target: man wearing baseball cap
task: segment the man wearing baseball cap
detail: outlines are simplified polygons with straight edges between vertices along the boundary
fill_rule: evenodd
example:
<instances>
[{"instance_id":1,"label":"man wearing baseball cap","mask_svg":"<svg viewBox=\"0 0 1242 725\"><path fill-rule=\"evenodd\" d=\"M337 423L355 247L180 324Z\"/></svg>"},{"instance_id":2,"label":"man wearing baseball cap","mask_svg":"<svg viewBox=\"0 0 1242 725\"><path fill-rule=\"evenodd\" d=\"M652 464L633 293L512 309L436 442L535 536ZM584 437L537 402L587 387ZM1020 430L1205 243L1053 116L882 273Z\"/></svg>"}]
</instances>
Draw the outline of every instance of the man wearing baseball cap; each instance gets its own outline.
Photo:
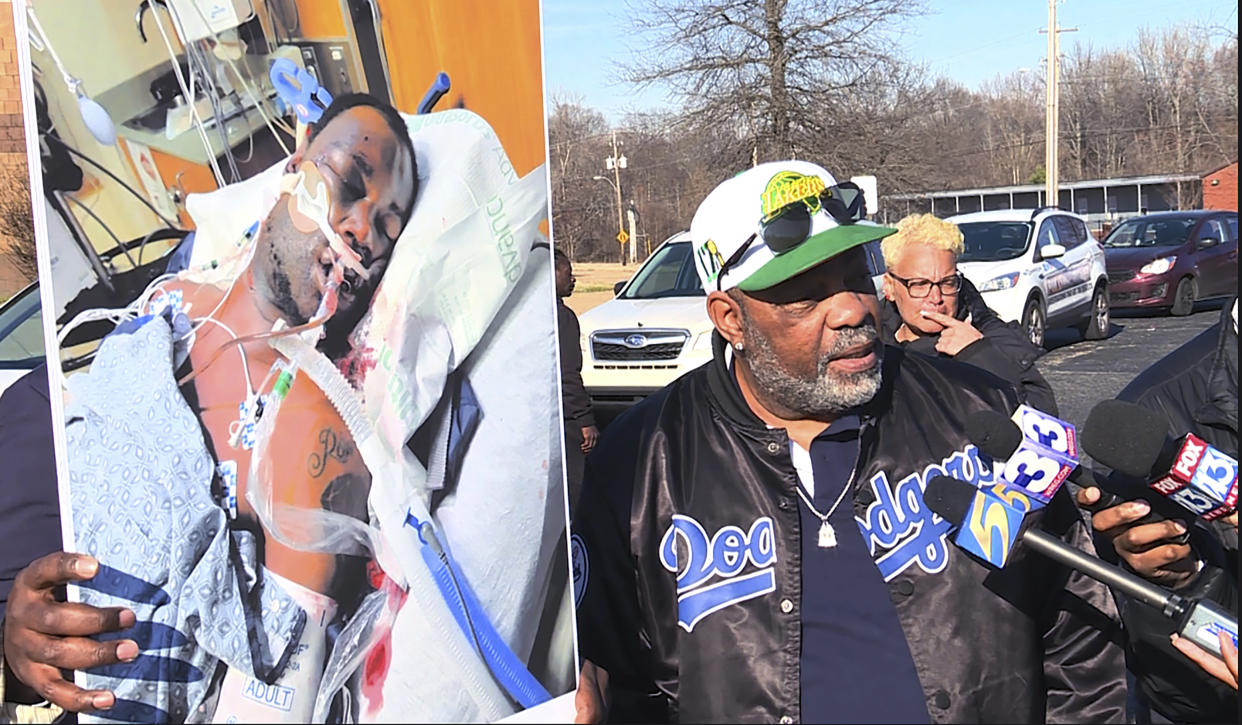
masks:
<instances>
[{"instance_id":1,"label":"man wearing baseball cap","mask_svg":"<svg viewBox=\"0 0 1242 725\"><path fill-rule=\"evenodd\" d=\"M1013 410L1018 399L1009 384L975 368L883 347L877 335L878 304L860 245L895 231L866 222L861 193L810 162L788 161L758 165L718 185L701 204L690 227L696 261L714 328L714 360L657 392L612 422L589 459L572 540L580 651L585 662L578 696L579 720L758 722L1123 722L1125 665L1113 634L1117 613L1107 589L1033 555L1015 556L1003 570L992 570L951 544L949 523L932 515L921 499L927 480L946 473L978 485L992 483L992 470L962 433L964 419L980 409ZM1036 514L1040 526L1089 551L1090 535L1064 491Z\"/></svg>"}]
</instances>

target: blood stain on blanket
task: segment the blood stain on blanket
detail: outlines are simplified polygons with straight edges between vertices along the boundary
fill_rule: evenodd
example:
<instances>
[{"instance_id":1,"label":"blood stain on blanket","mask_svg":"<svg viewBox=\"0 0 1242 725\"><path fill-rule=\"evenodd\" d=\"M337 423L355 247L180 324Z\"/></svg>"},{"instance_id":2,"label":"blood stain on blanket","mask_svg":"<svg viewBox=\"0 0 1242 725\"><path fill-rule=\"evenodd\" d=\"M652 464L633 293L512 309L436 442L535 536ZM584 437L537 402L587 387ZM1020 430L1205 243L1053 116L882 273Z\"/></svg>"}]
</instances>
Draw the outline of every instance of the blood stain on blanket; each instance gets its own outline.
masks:
<instances>
[{"instance_id":1,"label":"blood stain on blanket","mask_svg":"<svg viewBox=\"0 0 1242 725\"><path fill-rule=\"evenodd\" d=\"M388 595L387 608L388 614L377 634L375 643L365 659L360 689L366 700L368 714L373 716L381 710L383 703L383 690L392 658L392 624L396 614L404 604L408 594L387 577L378 566L371 562L368 566L372 587L386 590Z\"/></svg>"}]
</instances>

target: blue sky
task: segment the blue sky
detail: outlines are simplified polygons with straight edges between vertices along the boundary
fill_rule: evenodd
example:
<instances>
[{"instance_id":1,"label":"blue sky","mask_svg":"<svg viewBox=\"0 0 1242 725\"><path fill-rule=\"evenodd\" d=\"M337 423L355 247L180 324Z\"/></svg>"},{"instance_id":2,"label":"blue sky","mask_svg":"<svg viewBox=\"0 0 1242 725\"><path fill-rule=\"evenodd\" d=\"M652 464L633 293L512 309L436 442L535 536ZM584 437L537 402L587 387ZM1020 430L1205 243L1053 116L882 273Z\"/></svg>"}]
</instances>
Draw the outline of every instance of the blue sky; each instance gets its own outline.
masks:
<instances>
[{"instance_id":1,"label":"blue sky","mask_svg":"<svg viewBox=\"0 0 1242 725\"><path fill-rule=\"evenodd\" d=\"M933 73L951 78L973 89L986 80L1024 68L1037 68L1046 52L1047 36L1038 32L1047 26L1047 0L930 0L928 14L907 23L898 41L907 58L929 65ZM642 38L632 36L625 3L588 0L542 0L546 87L549 98L578 98L616 123L629 111L657 109L668 104L665 94L656 88L640 93L617 78L613 63L629 59L631 48L642 47ZM1063 0L1058 7L1058 25L1078 31L1061 35L1062 53L1067 53L1075 43L1089 43L1098 50L1129 46L1140 28L1157 29L1182 24L1231 27L1236 34L1238 0ZM1218 30L1214 37L1220 42L1224 35Z\"/></svg>"}]
</instances>

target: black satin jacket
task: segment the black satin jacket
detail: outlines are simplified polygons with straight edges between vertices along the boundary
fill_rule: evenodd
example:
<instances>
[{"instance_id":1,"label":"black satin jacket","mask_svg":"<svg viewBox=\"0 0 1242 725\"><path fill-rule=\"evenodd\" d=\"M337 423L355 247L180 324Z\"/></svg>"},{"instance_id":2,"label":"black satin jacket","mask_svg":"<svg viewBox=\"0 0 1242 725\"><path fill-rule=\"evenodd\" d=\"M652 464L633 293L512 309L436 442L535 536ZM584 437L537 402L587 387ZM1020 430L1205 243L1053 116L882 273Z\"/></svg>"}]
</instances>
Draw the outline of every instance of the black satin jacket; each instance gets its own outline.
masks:
<instances>
[{"instance_id":1,"label":"black satin jacket","mask_svg":"<svg viewBox=\"0 0 1242 725\"><path fill-rule=\"evenodd\" d=\"M1167 421L1170 435L1179 436L1191 431L1234 459L1238 454L1238 337L1230 317L1233 304L1232 299L1223 306L1220 321L1141 372L1117 397L1151 409ZM1177 628L1170 620L1146 605L1119 596L1121 612L1128 633L1129 661L1144 702L1173 722L1228 722L1237 720L1239 702L1237 691L1212 677L1172 647L1168 636ZM1189 598L1203 598L1216 602L1236 615L1238 608L1238 529L1225 523L1197 520L1191 531L1193 554L1205 563L1200 573L1180 594Z\"/></svg>"},{"instance_id":2,"label":"black satin jacket","mask_svg":"<svg viewBox=\"0 0 1242 725\"><path fill-rule=\"evenodd\" d=\"M724 362L722 340L716 335L716 358L635 406L610 425L589 460L583 497L574 515L572 545L581 655L609 672L614 722L798 722L801 687L831 687L831 682L802 682L800 674L800 522L787 432L768 428L746 407ZM1124 666L1114 602L1104 587L1018 547L1003 570L990 569L953 545L945 521L933 518L921 501L924 482L942 472L972 481L992 473L962 432L967 415L984 408L1013 410L1017 396L1005 382L969 365L884 348L882 390L863 412L860 453L854 476L854 512L886 579L934 722L1124 722L1125 708ZM1063 488L1035 517L1041 527L1094 554L1084 521Z\"/></svg>"}]
</instances>

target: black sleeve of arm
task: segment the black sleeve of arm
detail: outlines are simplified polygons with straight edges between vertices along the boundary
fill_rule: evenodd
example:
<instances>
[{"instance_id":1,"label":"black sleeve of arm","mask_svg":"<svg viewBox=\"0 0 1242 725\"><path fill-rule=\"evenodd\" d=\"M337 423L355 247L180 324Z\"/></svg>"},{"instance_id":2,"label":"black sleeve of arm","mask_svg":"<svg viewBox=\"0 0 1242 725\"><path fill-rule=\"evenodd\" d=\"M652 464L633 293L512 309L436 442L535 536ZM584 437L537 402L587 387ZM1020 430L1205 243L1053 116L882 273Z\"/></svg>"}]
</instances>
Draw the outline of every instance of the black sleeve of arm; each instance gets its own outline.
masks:
<instances>
[{"instance_id":1,"label":"black sleeve of arm","mask_svg":"<svg viewBox=\"0 0 1242 725\"><path fill-rule=\"evenodd\" d=\"M1119 596L1122 616L1128 635L1127 652L1129 665L1145 701L1155 710L1174 722L1235 722L1238 714L1238 695L1236 691L1205 672L1171 645L1170 636L1176 629L1175 623L1150 606ZM1236 560L1231 571L1207 564L1191 584L1177 592L1187 598L1212 600L1236 616L1238 600Z\"/></svg>"},{"instance_id":2,"label":"black sleeve of arm","mask_svg":"<svg viewBox=\"0 0 1242 725\"><path fill-rule=\"evenodd\" d=\"M1042 376L1031 360L1025 360L1014 356L1018 351L1009 349L990 337L985 337L962 349L955 358L960 361L980 367L1009 381L1017 387L1025 403L1041 411L1054 416L1059 416L1054 393L1051 386Z\"/></svg>"},{"instance_id":3,"label":"black sleeve of arm","mask_svg":"<svg viewBox=\"0 0 1242 725\"><path fill-rule=\"evenodd\" d=\"M643 620L639 608L635 560L630 547L630 519L634 448L618 442L615 429L610 427L596 451L587 459L581 498L574 513L572 545L579 648L581 657L608 671L611 697L610 722L664 722L669 718L667 700L657 688L650 670L650 651L643 633Z\"/></svg>"},{"instance_id":4,"label":"black sleeve of arm","mask_svg":"<svg viewBox=\"0 0 1242 725\"><path fill-rule=\"evenodd\" d=\"M1118 610L1111 592L1105 585L1081 573L1047 561L1042 564L1049 577L1043 586L1055 594L1044 603L1044 676L1047 690L1046 723L1098 722L1125 722L1127 693L1122 629ZM1041 513L1043 528L1068 544L1090 555L1096 554L1087 526L1070 497L1068 488L1061 487Z\"/></svg>"},{"instance_id":5,"label":"black sleeve of arm","mask_svg":"<svg viewBox=\"0 0 1242 725\"><path fill-rule=\"evenodd\" d=\"M0 620L4 614L10 592L17 574L35 559L62 548L52 426L46 368L41 366L17 381L0 396L0 485L0 555Z\"/></svg>"}]
</instances>

